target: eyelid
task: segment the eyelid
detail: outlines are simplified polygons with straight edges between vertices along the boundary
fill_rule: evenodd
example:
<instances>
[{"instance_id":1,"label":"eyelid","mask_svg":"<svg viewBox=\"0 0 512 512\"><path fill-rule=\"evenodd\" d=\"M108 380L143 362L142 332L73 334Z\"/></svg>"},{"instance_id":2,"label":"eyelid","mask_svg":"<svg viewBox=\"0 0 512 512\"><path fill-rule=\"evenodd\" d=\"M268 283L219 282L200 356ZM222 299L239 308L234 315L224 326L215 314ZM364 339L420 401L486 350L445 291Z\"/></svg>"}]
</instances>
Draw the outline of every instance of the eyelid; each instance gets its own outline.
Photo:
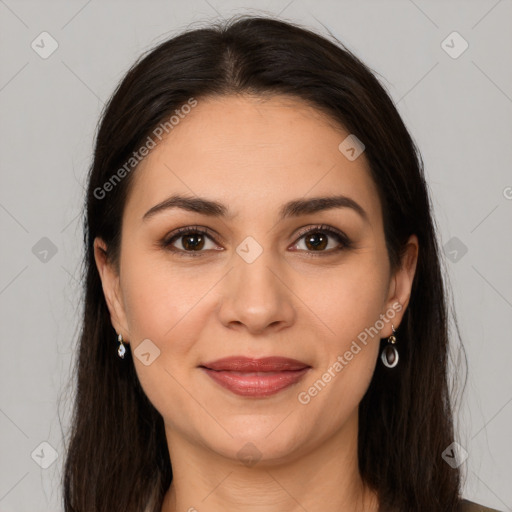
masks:
<instances>
[{"instance_id":1,"label":"eyelid","mask_svg":"<svg viewBox=\"0 0 512 512\"><path fill-rule=\"evenodd\" d=\"M164 237L160 244L163 248L181 256L187 256L195 257L199 256L203 253L207 253L211 251L186 251L172 247L173 242L188 233L199 233L205 235L218 245L216 238L217 236L222 239L222 237L208 228L201 226L195 225L179 228ZM318 256L327 255L352 248L353 244L346 234L336 228L323 224L304 227L295 236L295 240L292 246L297 244L299 240L309 233L320 232L326 233L330 236L334 236L338 238L342 245L342 247L337 248L326 251L306 251L300 250L295 252L304 252L314 256Z\"/></svg>"},{"instance_id":2,"label":"eyelid","mask_svg":"<svg viewBox=\"0 0 512 512\"><path fill-rule=\"evenodd\" d=\"M198 233L206 236L211 239L214 243L218 245L216 238L217 236L222 239L222 237L207 227L194 225L178 228L167 235L158 243L162 248L170 251L178 256L193 257L201 256L204 253L210 252L208 251L185 251L182 249L178 249L172 246L175 240L180 238L185 235L191 233Z\"/></svg>"},{"instance_id":3,"label":"eyelid","mask_svg":"<svg viewBox=\"0 0 512 512\"><path fill-rule=\"evenodd\" d=\"M320 225L309 226L300 230L296 236L296 240L293 245L297 244L301 238L310 233L320 232L327 233L329 236L337 238L341 244L341 247L339 247L325 251L300 250L295 252L303 253L308 257L318 257L327 256L351 249L355 246L352 241L343 231L325 224L318 224Z\"/></svg>"},{"instance_id":4,"label":"eyelid","mask_svg":"<svg viewBox=\"0 0 512 512\"><path fill-rule=\"evenodd\" d=\"M334 234L339 236L347 245L350 241L346 234L338 229L328 225L324 224L318 224L320 225L309 226L302 229L296 234L297 240L307 234L311 232L315 232L320 231Z\"/></svg>"}]
</instances>

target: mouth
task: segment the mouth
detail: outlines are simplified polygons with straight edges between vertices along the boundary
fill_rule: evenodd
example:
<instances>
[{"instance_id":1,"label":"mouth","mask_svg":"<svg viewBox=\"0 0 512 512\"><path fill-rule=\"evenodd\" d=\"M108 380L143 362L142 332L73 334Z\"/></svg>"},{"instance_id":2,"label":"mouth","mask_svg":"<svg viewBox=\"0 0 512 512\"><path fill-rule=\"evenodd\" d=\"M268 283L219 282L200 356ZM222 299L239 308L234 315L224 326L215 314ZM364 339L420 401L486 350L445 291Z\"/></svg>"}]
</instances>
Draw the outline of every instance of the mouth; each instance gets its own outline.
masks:
<instances>
[{"instance_id":1,"label":"mouth","mask_svg":"<svg viewBox=\"0 0 512 512\"><path fill-rule=\"evenodd\" d=\"M249 358L241 356L234 356L198 365L206 374L219 385L237 395L248 397L264 397L273 395L287 388L300 381L312 366L297 360L281 357L269 357L258 359Z\"/></svg>"}]
</instances>

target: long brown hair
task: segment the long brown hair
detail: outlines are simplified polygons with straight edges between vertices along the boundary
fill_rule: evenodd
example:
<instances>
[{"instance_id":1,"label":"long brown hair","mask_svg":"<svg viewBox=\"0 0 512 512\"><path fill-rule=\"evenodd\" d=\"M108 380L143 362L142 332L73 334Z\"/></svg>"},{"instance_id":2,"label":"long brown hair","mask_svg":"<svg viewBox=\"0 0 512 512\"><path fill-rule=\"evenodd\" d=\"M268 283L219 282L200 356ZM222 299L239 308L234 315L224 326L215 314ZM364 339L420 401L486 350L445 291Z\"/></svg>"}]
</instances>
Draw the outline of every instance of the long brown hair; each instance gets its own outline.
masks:
<instances>
[{"instance_id":1,"label":"long brown hair","mask_svg":"<svg viewBox=\"0 0 512 512\"><path fill-rule=\"evenodd\" d=\"M378 364L370 385L360 404L358 451L360 472L364 481L378 493L382 510L444 512L457 511L461 481L459 468L453 468L442 459L442 452L454 441L452 403L449 392L448 307L435 226L421 156L387 92L369 68L333 37L332 41L298 25L270 18L242 16L205 28L188 31L165 41L141 57L126 74L106 106L98 129L84 212L83 315L76 362L74 407L63 478L65 512L117 511L130 512L160 512L164 495L173 477L162 417L145 396L138 380L129 346L124 361L116 355L116 333L112 326L94 258L93 241L99 236L107 243L107 256L113 264L118 263L122 213L135 167L127 170L126 163L161 122L193 98L244 93L260 95L287 94L308 102L364 142L366 156L381 202L387 251L392 270L398 269L403 248L410 235L417 234L420 250L408 308L397 332L401 362L392 370Z\"/></svg>"}]
</instances>

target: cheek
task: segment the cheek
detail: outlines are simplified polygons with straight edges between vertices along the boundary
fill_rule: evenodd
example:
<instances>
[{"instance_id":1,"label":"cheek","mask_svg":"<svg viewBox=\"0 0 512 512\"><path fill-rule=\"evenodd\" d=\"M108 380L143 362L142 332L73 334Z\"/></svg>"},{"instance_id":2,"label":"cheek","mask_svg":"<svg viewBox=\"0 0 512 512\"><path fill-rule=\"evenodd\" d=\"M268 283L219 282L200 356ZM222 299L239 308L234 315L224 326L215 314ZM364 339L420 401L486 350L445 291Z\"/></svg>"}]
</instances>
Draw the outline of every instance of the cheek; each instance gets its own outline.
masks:
<instances>
[{"instance_id":1,"label":"cheek","mask_svg":"<svg viewBox=\"0 0 512 512\"><path fill-rule=\"evenodd\" d=\"M140 383L146 395L155 408L166 418L166 422L174 424L180 421L181 415L177 417L173 411L188 411L184 418L189 414L201 414L194 409L187 388L191 368L195 365L197 358L194 352L194 344L200 337L205 324L205 312L204 307L207 301L200 301L212 286L208 278L199 279L196 272L195 278L181 267L168 262L150 262L149 258L125 253L126 257L125 268L130 270L125 273L122 285L132 353L134 353L134 365ZM137 346L147 338L159 349L158 357L147 366L137 356Z\"/></svg>"},{"instance_id":2,"label":"cheek","mask_svg":"<svg viewBox=\"0 0 512 512\"><path fill-rule=\"evenodd\" d=\"M335 347L339 350L343 350L344 346L367 329L374 326L383 310L388 291L388 284L384 268L368 254L366 258L358 258L358 263L348 263L328 272L319 273L312 279L307 278L299 282L296 288L298 297L306 297L304 301L311 309L315 315L322 330L332 340Z\"/></svg>"},{"instance_id":3,"label":"cheek","mask_svg":"<svg viewBox=\"0 0 512 512\"><path fill-rule=\"evenodd\" d=\"M308 301L322 325L322 341L316 348L319 359L319 364L315 372L299 391L298 402L315 417L321 418L324 423L323 428L335 427L346 420L349 415L355 410L370 384L378 357L381 325L380 320L388 289L386 278L386 267L369 257L363 265L364 258L359 258L360 264L341 266L326 279L317 279L316 293Z\"/></svg>"},{"instance_id":4,"label":"cheek","mask_svg":"<svg viewBox=\"0 0 512 512\"><path fill-rule=\"evenodd\" d=\"M206 294L211 285L203 279L194 279L189 269L184 271L183 266L175 265L168 261L156 261L144 256L141 250L140 254L126 254L126 266L128 270L123 279L122 284L126 315L131 336L137 341L146 338L154 339L156 343L161 343L166 339L174 337L173 333L180 329L182 322L194 308L200 297Z\"/></svg>"},{"instance_id":5,"label":"cheek","mask_svg":"<svg viewBox=\"0 0 512 512\"><path fill-rule=\"evenodd\" d=\"M385 293L384 281L380 279L378 274L347 269L347 271L337 273L335 278L326 281L323 291L316 296L315 307L323 324L327 326L316 349L319 364L309 380L301 386L297 393L297 401L304 409L303 413L318 421L318 429L324 431L334 431L347 421L357 408L367 390L373 376L380 346L380 329L375 330L375 326L381 315Z\"/></svg>"},{"instance_id":6,"label":"cheek","mask_svg":"<svg viewBox=\"0 0 512 512\"><path fill-rule=\"evenodd\" d=\"M312 418L315 424L315 430L322 432L335 432L351 418L356 414L360 403L369 386L374 373L376 361L376 345L361 346L361 351L353 356L352 360L348 361L346 359L342 369L338 371L335 364L330 364L318 372L317 376L298 391L297 399L301 412L304 417Z\"/></svg>"},{"instance_id":7,"label":"cheek","mask_svg":"<svg viewBox=\"0 0 512 512\"><path fill-rule=\"evenodd\" d=\"M173 262L164 258L153 258L141 251L130 251L125 248L123 266L128 270L123 274L122 285L125 308L130 333L135 345L147 337L162 347L172 341L172 351L175 355L190 348L194 338L194 330L199 337L200 326L215 320L211 318L197 318L207 312L199 313L209 301L207 295L219 280L219 275L223 273L220 269L209 271L200 265ZM385 266L376 256L375 251L369 250L348 256L345 262L330 269L302 266L286 276L290 286L297 298L292 295L288 299L304 312L297 319L297 323L304 326L303 322L314 324L319 336L329 339L320 350L344 352L347 345L366 329L374 325L380 314L387 294L386 271ZM183 336L182 329L187 324L187 336ZM189 322L194 316L195 322Z\"/></svg>"}]
</instances>

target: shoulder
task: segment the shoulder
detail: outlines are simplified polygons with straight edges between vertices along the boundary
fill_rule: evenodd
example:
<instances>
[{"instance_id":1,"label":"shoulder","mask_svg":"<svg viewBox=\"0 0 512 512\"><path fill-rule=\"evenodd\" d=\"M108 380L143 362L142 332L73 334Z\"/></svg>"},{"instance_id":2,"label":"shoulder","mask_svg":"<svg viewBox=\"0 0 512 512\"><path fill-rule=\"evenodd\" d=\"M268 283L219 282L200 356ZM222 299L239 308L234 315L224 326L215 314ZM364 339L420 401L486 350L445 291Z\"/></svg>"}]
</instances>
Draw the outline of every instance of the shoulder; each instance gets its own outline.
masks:
<instances>
[{"instance_id":1,"label":"shoulder","mask_svg":"<svg viewBox=\"0 0 512 512\"><path fill-rule=\"evenodd\" d=\"M464 499L463 499L460 504L460 512L500 512L498 510L486 507L477 503Z\"/></svg>"}]
</instances>

